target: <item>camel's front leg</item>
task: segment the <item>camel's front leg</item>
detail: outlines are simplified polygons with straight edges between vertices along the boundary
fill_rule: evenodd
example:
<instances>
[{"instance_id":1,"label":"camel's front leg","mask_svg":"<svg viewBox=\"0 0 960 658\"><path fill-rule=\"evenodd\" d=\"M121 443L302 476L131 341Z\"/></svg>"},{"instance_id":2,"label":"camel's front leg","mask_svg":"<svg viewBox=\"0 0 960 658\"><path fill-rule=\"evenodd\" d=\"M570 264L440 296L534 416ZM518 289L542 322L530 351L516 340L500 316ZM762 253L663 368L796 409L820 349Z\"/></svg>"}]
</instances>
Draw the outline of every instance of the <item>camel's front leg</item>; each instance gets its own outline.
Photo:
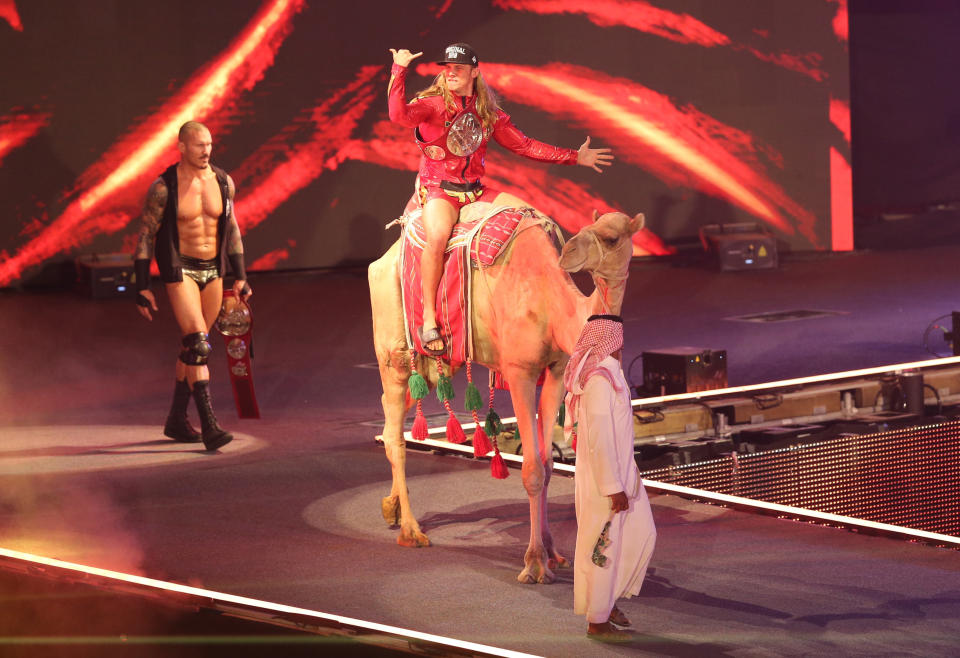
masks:
<instances>
[{"instance_id":1,"label":"camel's front leg","mask_svg":"<svg viewBox=\"0 0 960 658\"><path fill-rule=\"evenodd\" d=\"M552 569L568 567L569 562L556 548L550 531L547 510L548 489L553 470L553 458L552 441L554 427L564 393L562 377L565 361L548 369L541 391L538 414L538 435L541 453L544 458L544 484L540 497L541 538L548 557L548 566Z\"/></svg>"},{"instance_id":2,"label":"camel's front leg","mask_svg":"<svg viewBox=\"0 0 960 658\"><path fill-rule=\"evenodd\" d=\"M407 356L396 350L387 360L381 360L380 367L384 393L382 399L385 421L383 436L385 451L392 468L392 485L390 495L382 500L382 512L385 520L391 525L400 525L400 532L397 541L401 546L416 547L423 547L431 545L429 539L421 530L411 508L405 475L406 447L403 435L403 421L409 405L406 388L410 370Z\"/></svg>"},{"instance_id":3,"label":"camel's front leg","mask_svg":"<svg viewBox=\"0 0 960 658\"><path fill-rule=\"evenodd\" d=\"M554 579L554 575L548 565L549 557L544 547L541 531L542 523L542 511L540 496L544 489L545 469L539 444L535 410L535 380L524 373L517 372L511 377L510 373L506 373L518 427L521 436L523 457L522 476L523 485L528 495L530 508L530 538L524 559L525 567L518 576L518 580L523 583L551 583Z\"/></svg>"}]
</instances>

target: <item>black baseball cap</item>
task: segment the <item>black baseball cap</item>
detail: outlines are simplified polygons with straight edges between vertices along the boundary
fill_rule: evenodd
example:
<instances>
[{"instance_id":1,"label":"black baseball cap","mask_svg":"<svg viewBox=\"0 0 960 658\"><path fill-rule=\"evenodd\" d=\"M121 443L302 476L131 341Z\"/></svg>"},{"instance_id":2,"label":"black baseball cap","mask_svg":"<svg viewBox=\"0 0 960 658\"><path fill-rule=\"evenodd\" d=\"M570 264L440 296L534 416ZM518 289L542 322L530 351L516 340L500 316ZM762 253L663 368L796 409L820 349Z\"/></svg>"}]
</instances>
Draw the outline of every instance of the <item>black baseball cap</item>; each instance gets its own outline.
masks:
<instances>
[{"instance_id":1,"label":"black baseball cap","mask_svg":"<svg viewBox=\"0 0 960 658\"><path fill-rule=\"evenodd\" d=\"M443 57L435 63L442 64L449 63L466 64L472 66L477 66L479 62L477 55L470 45L463 43L455 43L446 47Z\"/></svg>"}]
</instances>

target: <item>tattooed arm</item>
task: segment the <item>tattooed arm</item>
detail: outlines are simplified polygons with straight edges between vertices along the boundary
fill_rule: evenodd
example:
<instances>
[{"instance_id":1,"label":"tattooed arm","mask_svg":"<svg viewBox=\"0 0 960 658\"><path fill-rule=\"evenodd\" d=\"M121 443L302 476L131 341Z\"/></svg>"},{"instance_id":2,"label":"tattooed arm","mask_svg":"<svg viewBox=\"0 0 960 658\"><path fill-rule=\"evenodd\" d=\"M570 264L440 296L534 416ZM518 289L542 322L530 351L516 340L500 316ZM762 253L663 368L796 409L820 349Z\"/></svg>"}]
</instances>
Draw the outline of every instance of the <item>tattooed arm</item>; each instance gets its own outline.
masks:
<instances>
[{"instance_id":1,"label":"tattooed arm","mask_svg":"<svg viewBox=\"0 0 960 658\"><path fill-rule=\"evenodd\" d=\"M162 219L168 196L168 189L162 178L157 178L150 187L141 217L141 225L134 257L134 266L138 293L137 298L138 309L141 315L147 319L152 320L150 309L158 311L154 294L149 290L150 282L150 262L152 258L155 239Z\"/></svg>"},{"instance_id":2,"label":"tattooed arm","mask_svg":"<svg viewBox=\"0 0 960 658\"><path fill-rule=\"evenodd\" d=\"M227 225L226 229L228 233L226 241L227 257L230 262L235 279L233 286L234 293L238 298L247 299L252 295L252 290L247 282L245 267L243 246L239 227L235 217L234 206L235 186L232 178L228 174L227 178L228 186L228 201L230 205L230 211L227 218Z\"/></svg>"}]
</instances>

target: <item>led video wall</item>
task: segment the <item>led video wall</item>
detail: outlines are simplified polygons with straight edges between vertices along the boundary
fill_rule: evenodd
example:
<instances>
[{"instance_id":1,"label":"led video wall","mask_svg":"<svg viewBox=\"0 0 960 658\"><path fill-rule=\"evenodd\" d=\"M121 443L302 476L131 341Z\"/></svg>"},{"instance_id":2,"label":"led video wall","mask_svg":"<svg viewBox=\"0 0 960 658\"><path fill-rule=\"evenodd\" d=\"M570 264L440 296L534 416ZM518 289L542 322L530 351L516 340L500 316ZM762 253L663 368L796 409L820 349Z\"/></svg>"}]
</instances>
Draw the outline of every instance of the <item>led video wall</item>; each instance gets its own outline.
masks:
<instances>
[{"instance_id":1,"label":"led video wall","mask_svg":"<svg viewBox=\"0 0 960 658\"><path fill-rule=\"evenodd\" d=\"M333 267L369 263L398 237L382 227L400 213L411 193L419 156L410 131L389 122L385 106L391 47L425 51L409 78L408 93L426 87L440 67L431 63L448 43L465 40L478 51L484 75L517 125L532 138L575 149L590 135L593 145L613 148L617 161L601 175L585 167L550 166L518 158L495 145L487 152L487 182L527 200L572 233L589 221L593 209L646 213L648 227L635 238L635 254L666 254L694 241L702 224L757 222L772 230L784 251L852 249L849 98L846 0L521 0L329 3L303 0L237 0L231 3L0 0L0 57L5 62L0 89L0 287L21 285L51 265L83 254L132 251L140 209L150 182L176 158L176 129L189 118L206 122L214 137L214 162L230 172L238 187L236 209L251 270Z\"/></svg>"}]
</instances>

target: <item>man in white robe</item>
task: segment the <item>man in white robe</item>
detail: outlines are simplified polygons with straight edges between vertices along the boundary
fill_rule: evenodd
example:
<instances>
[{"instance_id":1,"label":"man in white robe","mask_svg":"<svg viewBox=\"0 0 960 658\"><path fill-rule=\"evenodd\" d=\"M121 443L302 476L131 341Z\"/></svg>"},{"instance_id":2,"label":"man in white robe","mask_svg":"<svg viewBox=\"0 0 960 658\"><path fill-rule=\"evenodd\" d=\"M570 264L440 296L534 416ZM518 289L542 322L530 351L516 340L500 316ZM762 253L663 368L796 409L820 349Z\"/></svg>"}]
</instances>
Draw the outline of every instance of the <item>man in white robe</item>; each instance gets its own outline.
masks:
<instances>
[{"instance_id":1,"label":"man in white robe","mask_svg":"<svg viewBox=\"0 0 960 658\"><path fill-rule=\"evenodd\" d=\"M628 385L624 377L619 359L623 341L622 322L618 316L591 316L582 332L565 374L569 423L576 423L574 446L577 454L575 478L575 499L578 528L574 567L574 612L588 617L588 636L603 640L629 639L630 635L615 627L631 624L615 604L618 598L638 595L654 549L656 532L649 502L634 459L633 418ZM604 542L596 546L609 520Z\"/></svg>"}]
</instances>

